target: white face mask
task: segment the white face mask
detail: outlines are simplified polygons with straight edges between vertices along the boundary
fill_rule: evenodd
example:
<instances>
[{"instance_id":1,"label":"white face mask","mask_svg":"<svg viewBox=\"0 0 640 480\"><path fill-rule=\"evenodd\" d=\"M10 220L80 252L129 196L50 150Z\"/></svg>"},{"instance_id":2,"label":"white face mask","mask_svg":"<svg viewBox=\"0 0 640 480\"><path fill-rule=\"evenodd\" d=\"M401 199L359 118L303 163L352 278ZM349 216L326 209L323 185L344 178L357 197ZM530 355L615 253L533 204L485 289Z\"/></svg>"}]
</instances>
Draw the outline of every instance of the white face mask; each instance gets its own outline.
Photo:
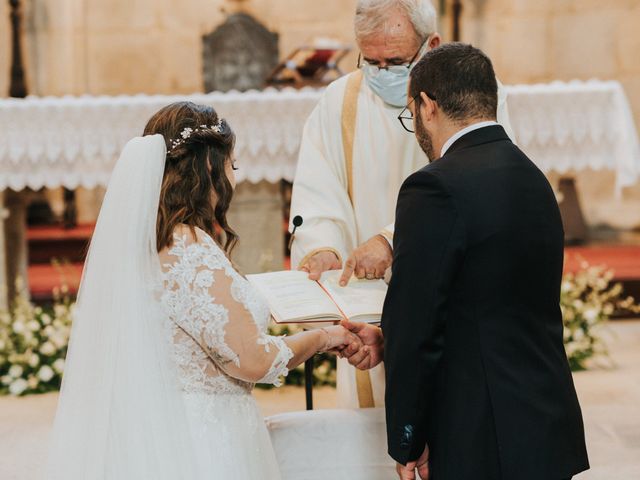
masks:
<instances>
[{"instance_id":1,"label":"white face mask","mask_svg":"<svg viewBox=\"0 0 640 480\"><path fill-rule=\"evenodd\" d=\"M391 66L386 69L381 69L375 66L365 64L362 68L364 76L370 88L388 104L397 107L402 107L406 106L407 100L407 91L411 67L402 65L400 66Z\"/></svg>"},{"instance_id":2,"label":"white face mask","mask_svg":"<svg viewBox=\"0 0 640 480\"><path fill-rule=\"evenodd\" d=\"M388 104L395 107L405 107L407 103L407 91L410 73L414 65L422 56L424 48L428 48L430 36L428 37L422 45L419 50L409 64L405 65L395 65L382 68L364 62L362 66L362 70L365 78L370 88L381 98Z\"/></svg>"}]
</instances>

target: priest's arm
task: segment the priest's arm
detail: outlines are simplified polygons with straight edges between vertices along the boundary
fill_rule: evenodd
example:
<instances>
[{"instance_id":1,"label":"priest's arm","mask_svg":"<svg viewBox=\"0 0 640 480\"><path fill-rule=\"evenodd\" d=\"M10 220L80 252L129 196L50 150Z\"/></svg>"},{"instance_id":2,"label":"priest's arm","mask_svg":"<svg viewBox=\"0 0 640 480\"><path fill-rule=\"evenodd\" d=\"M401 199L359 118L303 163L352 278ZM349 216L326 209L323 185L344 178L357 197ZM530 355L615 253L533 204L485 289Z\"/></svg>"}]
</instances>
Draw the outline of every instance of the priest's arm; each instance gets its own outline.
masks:
<instances>
[{"instance_id":1,"label":"priest's arm","mask_svg":"<svg viewBox=\"0 0 640 480\"><path fill-rule=\"evenodd\" d=\"M327 97L335 92L327 90L310 116L304 128L296 174L294 182L291 207L291 217L298 215L303 218L303 224L296 230L291 252L292 268L299 268L305 264L319 252L330 252L332 258L337 260L335 268L341 268L342 260L348 256L356 245L356 229L354 213L348 192L346 173L342 144L340 118L339 112L334 111L336 107Z\"/></svg>"}]
</instances>

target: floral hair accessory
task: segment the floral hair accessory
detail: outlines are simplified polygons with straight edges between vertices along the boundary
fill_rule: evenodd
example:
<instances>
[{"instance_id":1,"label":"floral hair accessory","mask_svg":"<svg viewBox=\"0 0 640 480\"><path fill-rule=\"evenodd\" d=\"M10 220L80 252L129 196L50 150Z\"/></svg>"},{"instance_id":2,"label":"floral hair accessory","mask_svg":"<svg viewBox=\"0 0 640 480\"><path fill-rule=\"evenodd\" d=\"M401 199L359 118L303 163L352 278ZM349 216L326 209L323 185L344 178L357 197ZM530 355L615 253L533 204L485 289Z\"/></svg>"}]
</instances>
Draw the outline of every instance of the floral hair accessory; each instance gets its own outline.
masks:
<instances>
[{"instance_id":1,"label":"floral hair accessory","mask_svg":"<svg viewBox=\"0 0 640 480\"><path fill-rule=\"evenodd\" d=\"M206 130L211 130L217 133L221 133L222 129L222 125L223 119L219 119L217 123L213 125L209 126L205 125L201 125L195 128L188 127L183 129L181 133L179 138L173 139L170 141L171 147L169 151L170 153L186 141L195 132Z\"/></svg>"}]
</instances>

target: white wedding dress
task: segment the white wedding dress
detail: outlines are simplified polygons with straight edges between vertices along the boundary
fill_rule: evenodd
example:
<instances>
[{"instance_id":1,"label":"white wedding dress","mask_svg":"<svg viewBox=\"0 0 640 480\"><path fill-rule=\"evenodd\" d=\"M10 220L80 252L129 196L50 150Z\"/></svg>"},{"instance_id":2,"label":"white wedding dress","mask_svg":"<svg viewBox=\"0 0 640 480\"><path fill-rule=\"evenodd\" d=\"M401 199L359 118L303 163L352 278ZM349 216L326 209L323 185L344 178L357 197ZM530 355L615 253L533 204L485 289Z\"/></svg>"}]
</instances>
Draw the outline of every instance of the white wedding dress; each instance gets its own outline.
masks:
<instances>
[{"instance_id":1,"label":"white wedding dress","mask_svg":"<svg viewBox=\"0 0 640 480\"><path fill-rule=\"evenodd\" d=\"M219 246L201 229L193 233L185 226L177 227L172 246L158 254L156 239L157 214L166 158L166 143L161 135L132 139L124 149L113 171L92 239L78 297L60 397L51 438L45 478L49 480L279 480L280 473L266 427L251 393L255 382L278 384L293 354L283 339L265 334L270 317L266 304L235 269Z\"/></svg>"},{"instance_id":2,"label":"white wedding dress","mask_svg":"<svg viewBox=\"0 0 640 480\"><path fill-rule=\"evenodd\" d=\"M268 432L251 392L255 382L279 385L280 377L287 374L287 365L293 354L282 338L265 335L270 316L267 304L245 279L237 273L220 247L203 230L197 230L197 243L185 227L174 234L174 244L165 255L161 255L164 285L161 299L170 319L168 335L173 344L174 357L180 373L187 414L199 471L208 472L211 479L279 479L280 475Z\"/></svg>"}]
</instances>

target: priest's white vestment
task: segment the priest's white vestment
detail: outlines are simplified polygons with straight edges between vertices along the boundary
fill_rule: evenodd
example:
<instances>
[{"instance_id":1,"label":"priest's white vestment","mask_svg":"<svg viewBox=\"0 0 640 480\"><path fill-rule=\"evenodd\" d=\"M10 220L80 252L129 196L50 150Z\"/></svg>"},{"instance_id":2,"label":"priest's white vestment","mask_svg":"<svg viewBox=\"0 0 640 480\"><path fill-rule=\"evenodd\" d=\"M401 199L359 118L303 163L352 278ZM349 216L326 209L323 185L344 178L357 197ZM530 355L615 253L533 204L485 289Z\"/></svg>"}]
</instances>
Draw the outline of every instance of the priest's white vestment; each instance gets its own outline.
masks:
<instances>
[{"instance_id":1,"label":"priest's white vestment","mask_svg":"<svg viewBox=\"0 0 640 480\"><path fill-rule=\"evenodd\" d=\"M377 234L383 233L388 239L392 239L396 200L402 183L407 177L427 164L428 160L418 144L415 135L404 130L397 118L402 109L388 105L362 81L357 97L357 109L353 142L352 175L352 198L350 198L342 132L342 109L349 77L359 73L355 72L335 81L328 86L306 123L304 128L292 197L291 218L299 214L303 219L303 225L297 229L292 247L292 268L296 269L303 259L320 250L331 249L339 253L343 262L355 248ZM338 360L338 407L343 408L359 408L354 369L344 360ZM373 397L376 407L384 406L384 367L381 365L370 371ZM504 90L499 87L498 119L512 139Z\"/></svg>"}]
</instances>

